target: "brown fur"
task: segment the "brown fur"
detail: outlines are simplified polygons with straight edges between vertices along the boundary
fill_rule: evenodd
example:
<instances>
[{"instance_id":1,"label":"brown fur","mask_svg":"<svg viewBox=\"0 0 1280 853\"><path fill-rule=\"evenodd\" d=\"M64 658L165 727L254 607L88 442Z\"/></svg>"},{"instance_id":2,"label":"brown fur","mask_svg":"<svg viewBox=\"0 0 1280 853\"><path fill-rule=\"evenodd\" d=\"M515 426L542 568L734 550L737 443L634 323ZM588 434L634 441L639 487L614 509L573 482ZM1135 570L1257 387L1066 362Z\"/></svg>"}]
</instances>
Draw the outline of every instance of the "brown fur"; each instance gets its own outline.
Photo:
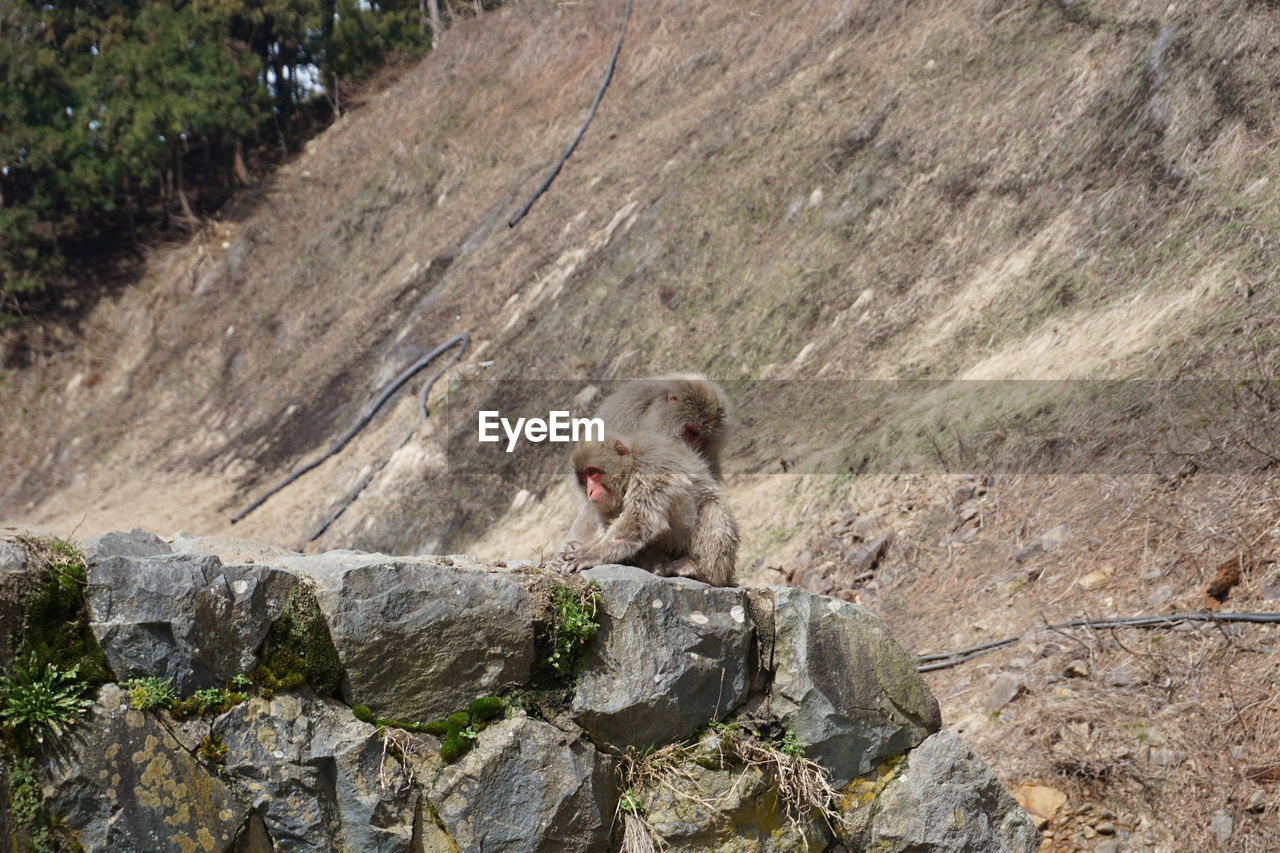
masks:
<instances>
[{"instance_id":1,"label":"brown fur","mask_svg":"<svg viewBox=\"0 0 1280 853\"><path fill-rule=\"evenodd\" d=\"M601 404L596 415L604 421L606 431L629 435L651 434L675 438L687 442L686 425L697 424L701 438L693 448L706 464L715 482L721 480L721 451L729 429L730 408L726 393L716 384L694 373L652 379L631 381L620 384ZM583 543L598 537L603 531L593 506L584 497L569 531L558 550L563 552L572 542Z\"/></svg>"},{"instance_id":2,"label":"brown fur","mask_svg":"<svg viewBox=\"0 0 1280 853\"><path fill-rule=\"evenodd\" d=\"M668 565L683 558L692 559L694 575L714 586L732 586L739 538L737 526L722 499L721 490L704 460L681 442L656 435L643 435L630 439L608 432L603 442L580 442L571 459L581 482L583 472L593 467L601 472L600 482L608 493L603 504L586 502L601 532L587 544L570 543L557 558L557 567L566 572L641 557L642 562Z\"/></svg>"}]
</instances>

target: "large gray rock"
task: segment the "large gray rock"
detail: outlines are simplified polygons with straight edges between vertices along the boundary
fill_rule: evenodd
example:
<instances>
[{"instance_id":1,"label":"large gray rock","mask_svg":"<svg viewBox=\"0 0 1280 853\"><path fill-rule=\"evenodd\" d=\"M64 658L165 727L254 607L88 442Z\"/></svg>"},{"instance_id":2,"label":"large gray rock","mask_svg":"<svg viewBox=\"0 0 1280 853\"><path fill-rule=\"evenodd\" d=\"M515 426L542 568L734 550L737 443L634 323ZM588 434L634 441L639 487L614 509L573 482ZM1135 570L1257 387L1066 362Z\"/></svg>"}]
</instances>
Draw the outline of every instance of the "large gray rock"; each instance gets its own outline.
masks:
<instances>
[{"instance_id":1,"label":"large gray rock","mask_svg":"<svg viewBox=\"0 0 1280 853\"><path fill-rule=\"evenodd\" d=\"M110 532L84 540L84 551L86 560L91 562L113 556L136 557L147 557L160 556L172 553L173 549L156 535L141 529L136 528L127 532Z\"/></svg>"},{"instance_id":2,"label":"large gray rock","mask_svg":"<svg viewBox=\"0 0 1280 853\"><path fill-rule=\"evenodd\" d=\"M860 606L786 587L774 587L774 675L769 707L806 747L807 755L831 771L837 787L870 770L881 758L908 750L940 727L940 711L906 651L894 641L880 620Z\"/></svg>"},{"instance_id":3,"label":"large gray rock","mask_svg":"<svg viewBox=\"0 0 1280 853\"><path fill-rule=\"evenodd\" d=\"M603 746L650 746L684 738L711 720L723 718L745 699L749 676L749 652L752 633L745 590L714 587L693 580L661 578L636 567L603 566L584 572L584 578L601 585L600 629L590 646L582 665L572 709L574 717L590 734L594 743Z\"/></svg>"},{"instance_id":4,"label":"large gray rock","mask_svg":"<svg viewBox=\"0 0 1280 853\"><path fill-rule=\"evenodd\" d=\"M585 738L576 737L540 720L520 716L491 725L481 733L474 747L455 764L446 768L430 789L429 797L450 835L463 853L593 853L607 849L613 800L613 781L609 764Z\"/></svg>"},{"instance_id":5,"label":"large gray rock","mask_svg":"<svg viewBox=\"0 0 1280 853\"><path fill-rule=\"evenodd\" d=\"M353 552L340 552L293 562L294 566L316 579L318 601L347 674L343 697L353 704L365 704L380 716L413 721L432 721L464 708L470 700L528 682L534 660L534 619L538 609L532 596L510 575L438 564L423 560L402 560Z\"/></svg>"},{"instance_id":6,"label":"large gray rock","mask_svg":"<svg viewBox=\"0 0 1280 853\"><path fill-rule=\"evenodd\" d=\"M346 706L333 700L319 698L310 690L297 693L281 693L268 700L258 696L220 716L212 727L227 749L225 768L246 801L259 813L278 851L344 850L365 853L409 853L421 794L412 785L395 749L383 751L383 736L370 725L357 720ZM398 731L399 737L413 737Z\"/></svg>"},{"instance_id":7,"label":"large gray rock","mask_svg":"<svg viewBox=\"0 0 1280 853\"><path fill-rule=\"evenodd\" d=\"M983 850L987 853L1032 853L1039 847L1039 835L1031 821L983 761L967 747L958 735L944 730L929 737L909 753L905 768L885 786L877 801L865 848L890 853L966 853Z\"/></svg>"},{"instance_id":8,"label":"large gray rock","mask_svg":"<svg viewBox=\"0 0 1280 853\"><path fill-rule=\"evenodd\" d=\"M87 595L92 629L112 670L119 679L149 675L172 678L181 696L202 688L224 685L231 676L252 671L257 662L257 652L272 622L280 613L298 579L290 572L269 565L223 564L214 556L197 554L173 554L153 557L101 556L89 562Z\"/></svg>"},{"instance_id":9,"label":"large gray rock","mask_svg":"<svg viewBox=\"0 0 1280 853\"><path fill-rule=\"evenodd\" d=\"M174 739L154 715L129 708L125 692L113 685L104 686L88 716L53 746L48 745L38 767L45 789L45 812L58 818L86 851L173 851L179 853L227 850L246 817L246 810L218 774L198 761Z\"/></svg>"}]
</instances>

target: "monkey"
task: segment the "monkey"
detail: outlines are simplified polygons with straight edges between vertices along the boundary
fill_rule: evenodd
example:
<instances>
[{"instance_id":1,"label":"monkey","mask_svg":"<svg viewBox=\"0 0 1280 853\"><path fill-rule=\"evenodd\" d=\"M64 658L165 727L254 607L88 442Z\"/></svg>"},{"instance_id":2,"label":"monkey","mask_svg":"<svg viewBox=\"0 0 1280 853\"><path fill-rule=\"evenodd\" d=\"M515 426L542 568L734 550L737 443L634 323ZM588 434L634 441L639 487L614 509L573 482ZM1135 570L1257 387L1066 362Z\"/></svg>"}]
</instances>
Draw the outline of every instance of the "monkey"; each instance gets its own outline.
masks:
<instances>
[{"instance_id":1,"label":"monkey","mask_svg":"<svg viewBox=\"0 0 1280 853\"><path fill-rule=\"evenodd\" d=\"M653 434L678 438L696 452L706 463L712 478L721 481L721 451L730 427L730 407L728 399L721 387L696 373L624 382L601 402L597 415L603 420L606 430L628 435ZM562 552L574 542L581 544L597 537L604 531L592 503L584 498L569 530L557 551Z\"/></svg>"},{"instance_id":2,"label":"monkey","mask_svg":"<svg viewBox=\"0 0 1280 853\"><path fill-rule=\"evenodd\" d=\"M641 434L631 438L607 431L603 441L580 442L572 455L573 470L601 531L591 542L569 542L552 565L564 573L639 557L642 563L685 566L681 574L690 574L713 586L734 586L734 571L739 540L738 528L722 497L720 485L712 475L708 463L683 442L663 435Z\"/></svg>"},{"instance_id":3,"label":"monkey","mask_svg":"<svg viewBox=\"0 0 1280 853\"><path fill-rule=\"evenodd\" d=\"M627 434L652 433L679 437L705 460L714 479L721 482L721 451L729 429L730 406L724 391L716 384L697 374L681 374L662 378L631 381L622 384L602 402L597 414L604 422L606 430Z\"/></svg>"}]
</instances>

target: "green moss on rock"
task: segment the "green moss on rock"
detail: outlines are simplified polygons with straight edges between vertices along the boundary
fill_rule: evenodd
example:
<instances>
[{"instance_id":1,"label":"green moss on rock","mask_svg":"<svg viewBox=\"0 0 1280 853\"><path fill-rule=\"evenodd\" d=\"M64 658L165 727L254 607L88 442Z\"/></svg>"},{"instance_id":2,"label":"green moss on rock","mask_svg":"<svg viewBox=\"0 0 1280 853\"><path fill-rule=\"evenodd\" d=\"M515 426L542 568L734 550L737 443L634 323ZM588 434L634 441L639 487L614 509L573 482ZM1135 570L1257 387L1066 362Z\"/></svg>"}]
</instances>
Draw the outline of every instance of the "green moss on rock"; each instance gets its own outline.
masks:
<instances>
[{"instance_id":1,"label":"green moss on rock","mask_svg":"<svg viewBox=\"0 0 1280 853\"><path fill-rule=\"evenodd\" d=\"M83 552L73 543L60 540L24 540L24 544L39 567L39 585L24 602L24 618L17 649L21 658L33 652L41 666L53 666L62 671L76 670L80 681L96 686L112 681L113 677L102 651L90 628L87 598L87 567Z\"/></svg>"},{"instance_id":2,"label":"green moss on rock","mask_svg":"<svg viewBox=\"0 0 1280 853\"><path fill-rule=\"evenodd\" d=\"M342 676L341 665L336 648L312 590L305 583L299 585L291 594L280 616L273 624L264 643L260 664L254 674L255 682L271 690L287 690L308 684L321 696L332 696L337 692Z\"/></svg>"},{"instance_id":3,"label":"green moss on rock","mask_svg":"<svg viewBox=\"0 0 1280 853\"><path fill-rule=\"evenodd\" d=\"M487 722L503 714L507 704L501 697L489 696L475 699L467 706L467 712L472 718Z\"/></svg>"}]
</instances>

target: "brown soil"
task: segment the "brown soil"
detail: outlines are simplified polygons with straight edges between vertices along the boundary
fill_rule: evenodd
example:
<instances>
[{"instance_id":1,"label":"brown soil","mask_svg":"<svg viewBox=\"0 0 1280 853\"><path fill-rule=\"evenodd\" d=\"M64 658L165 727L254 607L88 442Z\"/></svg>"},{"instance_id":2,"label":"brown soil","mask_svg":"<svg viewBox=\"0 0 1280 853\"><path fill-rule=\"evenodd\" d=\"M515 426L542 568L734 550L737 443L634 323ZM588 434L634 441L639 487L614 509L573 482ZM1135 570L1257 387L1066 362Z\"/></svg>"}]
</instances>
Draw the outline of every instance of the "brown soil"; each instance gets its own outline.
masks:
<instances>
[{"instance_id":1,"label":"brown soil","mask_svg":"<svg viewBox=\"0 0 1280 853\"><path fill-rule=\"evenodd\" d=\"M970 402L955 388L888 410L851 406L848 386L783 380L1269 377L1276 373L1280 23L1268 3L1060 2L859 3L841 0L693 4L669 0L637 5L614 82L577 154L518 228L505 225L579 126L615 37L620 3L529 0L459 24L431 55L349 113L185 244L154 247L138 280L103 301L73 330L51 325L8 334L0 440L0 521L82 536L122 527L250 537L279 547L528 557L560 538L572 498L549 456L533 472L461 471L448 448L474 427L449 417L441 382L425 425L408 390L343 451L232 528L230 515L337 439L385 381L447 336L466 329L475 343L451 377L453 394L486 393L482 379L560 379L572 390L596 380L693 369L728 382L745 421L729 451L729 498L744 532L742 573L757 582L784 582L799 570L830 577L857 554L850 513L896 535L869 579L839 578L833 589L864 600L915 651L950 649L1078 613L1113 615L1203 607L1216 568L1233 559L1241 570L1217 609L1268 609L1274 542L1276 445L1264 404L1233 414L1245 435L1192 448L1245 459L1122 477L1099 464L1076 476L956 455L935 440L968 430L1005 436L1024 410ZM1082 827L1103 808L1136 820L1158 850L1211 849L1210 817L1221 809L1235 820L1225 850L1274 850L1274 674L1268 628L1044 635L929 678L947 712L1010 785L1036 780L1068 792L1072 811L1049 825L1068 850L1096 847ZM1027 690L997 713L983 711L990 675L1025 674ZM306 539L342 496L385 461L357 502L315 542ZM951 505L959 471L994 478L976 504ZM1059 523L1069 536L1060 548L1016 562L1013 553ZM1062 675L1077 658L1089 675Z\"/></svg>"}]
</instances>

